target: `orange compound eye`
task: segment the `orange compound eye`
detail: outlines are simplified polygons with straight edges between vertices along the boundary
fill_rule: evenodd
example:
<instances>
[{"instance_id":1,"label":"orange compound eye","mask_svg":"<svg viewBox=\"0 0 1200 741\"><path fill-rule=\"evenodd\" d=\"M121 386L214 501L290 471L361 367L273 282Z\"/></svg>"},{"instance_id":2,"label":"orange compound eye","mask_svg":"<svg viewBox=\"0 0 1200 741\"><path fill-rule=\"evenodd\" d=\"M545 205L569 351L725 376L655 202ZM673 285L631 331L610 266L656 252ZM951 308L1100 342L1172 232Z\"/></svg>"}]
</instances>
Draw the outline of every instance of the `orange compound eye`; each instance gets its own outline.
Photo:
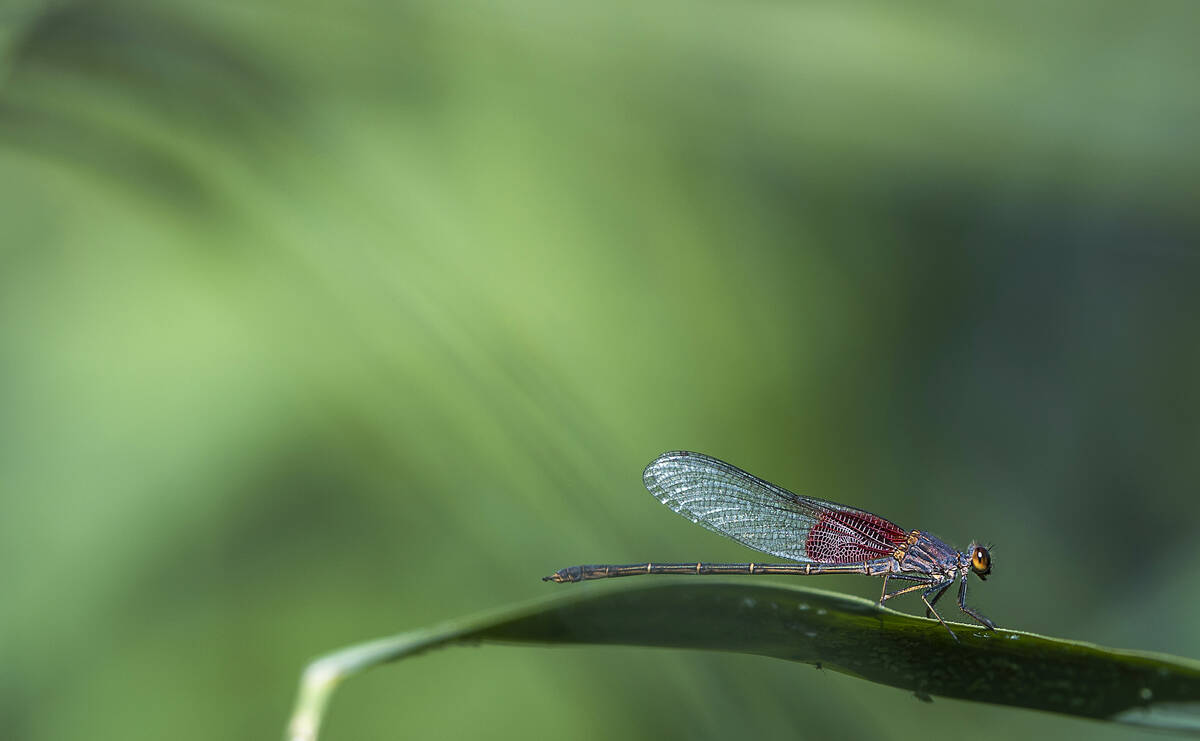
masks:
<instances>
[{"instance_id":1,"label":"orange compound eye","mask_svg":"<svg viewBox=\"0 0 1200 741\"><path fill-rule=\"evenodd\" d=\"M972 552L971 561L971 569L981 576L987 575L990 571L990 555L987 549L981 546L977 546Z\"/></svg>"}]
</instances>

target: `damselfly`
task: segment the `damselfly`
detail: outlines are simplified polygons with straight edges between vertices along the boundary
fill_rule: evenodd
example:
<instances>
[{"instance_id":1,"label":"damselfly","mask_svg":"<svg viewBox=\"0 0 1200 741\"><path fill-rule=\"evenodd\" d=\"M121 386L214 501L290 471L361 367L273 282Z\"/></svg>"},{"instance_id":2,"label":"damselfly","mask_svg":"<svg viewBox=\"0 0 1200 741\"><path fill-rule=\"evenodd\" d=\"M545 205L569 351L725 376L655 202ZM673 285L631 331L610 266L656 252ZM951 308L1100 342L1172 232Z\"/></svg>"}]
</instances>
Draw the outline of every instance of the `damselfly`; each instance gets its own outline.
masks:
<instances>
[{"instance_id":1,"label":"damselfly","mask_svg":"<svg viewBox=\"0 0 1200 741\"><path fill-rule=\"evenodd\" d=\"M757 550L796 562L777 564L745 563L645 563L625 565L586 565L564 568L542 579L559 583L647 574L779 574L802 575L831 574L864 574L884 577L880 603L918 590L929 614L950 630L933 607L947 589L957 580L959 609L991 630L993 622L966 604L967 578L973 571L982 581L992 571L989 549L975 542L963 553L924 531L908 531L877 515L848 506L796 494L765 481L727 463L699 453L678 451L665 453L651 462L642 475L646 488L664 504L694 522ZM917 583L888 594L889 578Z\"/></svg>"}]
</instances>

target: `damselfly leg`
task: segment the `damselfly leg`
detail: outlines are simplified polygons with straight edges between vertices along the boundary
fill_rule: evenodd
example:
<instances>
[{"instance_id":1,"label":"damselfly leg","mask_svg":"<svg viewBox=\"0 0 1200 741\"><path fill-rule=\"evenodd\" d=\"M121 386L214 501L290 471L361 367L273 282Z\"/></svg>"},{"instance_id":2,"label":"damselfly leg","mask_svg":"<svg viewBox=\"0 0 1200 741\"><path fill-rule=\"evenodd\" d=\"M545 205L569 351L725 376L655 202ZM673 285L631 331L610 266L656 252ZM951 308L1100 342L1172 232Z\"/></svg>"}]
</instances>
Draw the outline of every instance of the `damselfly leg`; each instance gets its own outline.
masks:
<instances>
[{"instance_id":1,"label":"damselfly leg","mask_svg":"<svg viewBox=\"0 0 1200 741\"><path fill-rule=\"evenodd\" d=\"M958 594L958 600L960 608L963 612L982 624L990 630L995 630L995 625L991 620L966 604L967 581L965 574L960 583Z\"/></svg>"},{"instance_id":2,"label":"damselfly leg","mask_svg":"<svg viewBox=\"0 0 1200 741\"><path fill-rule=\"evenodd\" d=\"M926 611L926 616L927 618L932 616L932 607L934 606L947 590L952 582L948 582L941 587L930 601L930 605L931 609Z\"/></svg>"}]
</instances>

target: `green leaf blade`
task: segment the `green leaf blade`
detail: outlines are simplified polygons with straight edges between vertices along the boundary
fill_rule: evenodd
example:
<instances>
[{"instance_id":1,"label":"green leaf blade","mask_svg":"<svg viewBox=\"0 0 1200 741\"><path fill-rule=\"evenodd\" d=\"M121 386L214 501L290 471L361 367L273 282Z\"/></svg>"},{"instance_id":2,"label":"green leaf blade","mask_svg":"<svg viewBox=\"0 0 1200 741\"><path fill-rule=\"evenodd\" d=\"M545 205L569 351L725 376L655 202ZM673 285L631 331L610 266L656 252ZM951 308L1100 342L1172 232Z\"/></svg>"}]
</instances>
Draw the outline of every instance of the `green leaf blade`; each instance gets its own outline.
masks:
<instances>
[{"instance_id":1,"label":"green leaf blade","mask_svg":"<svg viewBox=\"0 0 1200 741\"><path fill-rule=\"evenodd\" d=\"M1114 649L1009 630L987 631L981 627L950 623L960 641L954 641L939 623L886 609L859 598L800 587L724 582L662 582L629 588L603 585L572 587L570 595L433 629L403 634L325 657L317 662L323 676L341 676L441 644L486 641L527 644L599 644L711 650L753 654L817 665L881 684L912 691L920 699L938 696L1195 733L1200 733L1200 663L1175 657Z\"/></svg>"}]
</instances>

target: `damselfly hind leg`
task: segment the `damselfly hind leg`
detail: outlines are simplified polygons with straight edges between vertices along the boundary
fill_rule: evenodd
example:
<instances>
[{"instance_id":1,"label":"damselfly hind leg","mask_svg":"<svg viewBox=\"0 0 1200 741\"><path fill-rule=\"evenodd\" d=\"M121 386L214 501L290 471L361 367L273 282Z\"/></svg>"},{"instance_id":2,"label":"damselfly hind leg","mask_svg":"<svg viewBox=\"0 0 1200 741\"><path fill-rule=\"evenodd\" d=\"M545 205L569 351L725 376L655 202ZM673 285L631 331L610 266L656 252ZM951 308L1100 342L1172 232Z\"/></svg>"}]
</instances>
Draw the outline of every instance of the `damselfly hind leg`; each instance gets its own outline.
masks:
<instances>
[{"instance_id":1,"label":"damselfly hind leg","mask_svg":"<svg viewBox=\"0 0 1200 741\"><path fill-rule=\"evenodd\" d=\"M916 591L927 588L930 582L923 579L918 584L895 591L891 593L886 593L881 596L880 605L886 600ZM895 576L892 578L905 578L907 577Z\"/></svg>"}]
</instances>

